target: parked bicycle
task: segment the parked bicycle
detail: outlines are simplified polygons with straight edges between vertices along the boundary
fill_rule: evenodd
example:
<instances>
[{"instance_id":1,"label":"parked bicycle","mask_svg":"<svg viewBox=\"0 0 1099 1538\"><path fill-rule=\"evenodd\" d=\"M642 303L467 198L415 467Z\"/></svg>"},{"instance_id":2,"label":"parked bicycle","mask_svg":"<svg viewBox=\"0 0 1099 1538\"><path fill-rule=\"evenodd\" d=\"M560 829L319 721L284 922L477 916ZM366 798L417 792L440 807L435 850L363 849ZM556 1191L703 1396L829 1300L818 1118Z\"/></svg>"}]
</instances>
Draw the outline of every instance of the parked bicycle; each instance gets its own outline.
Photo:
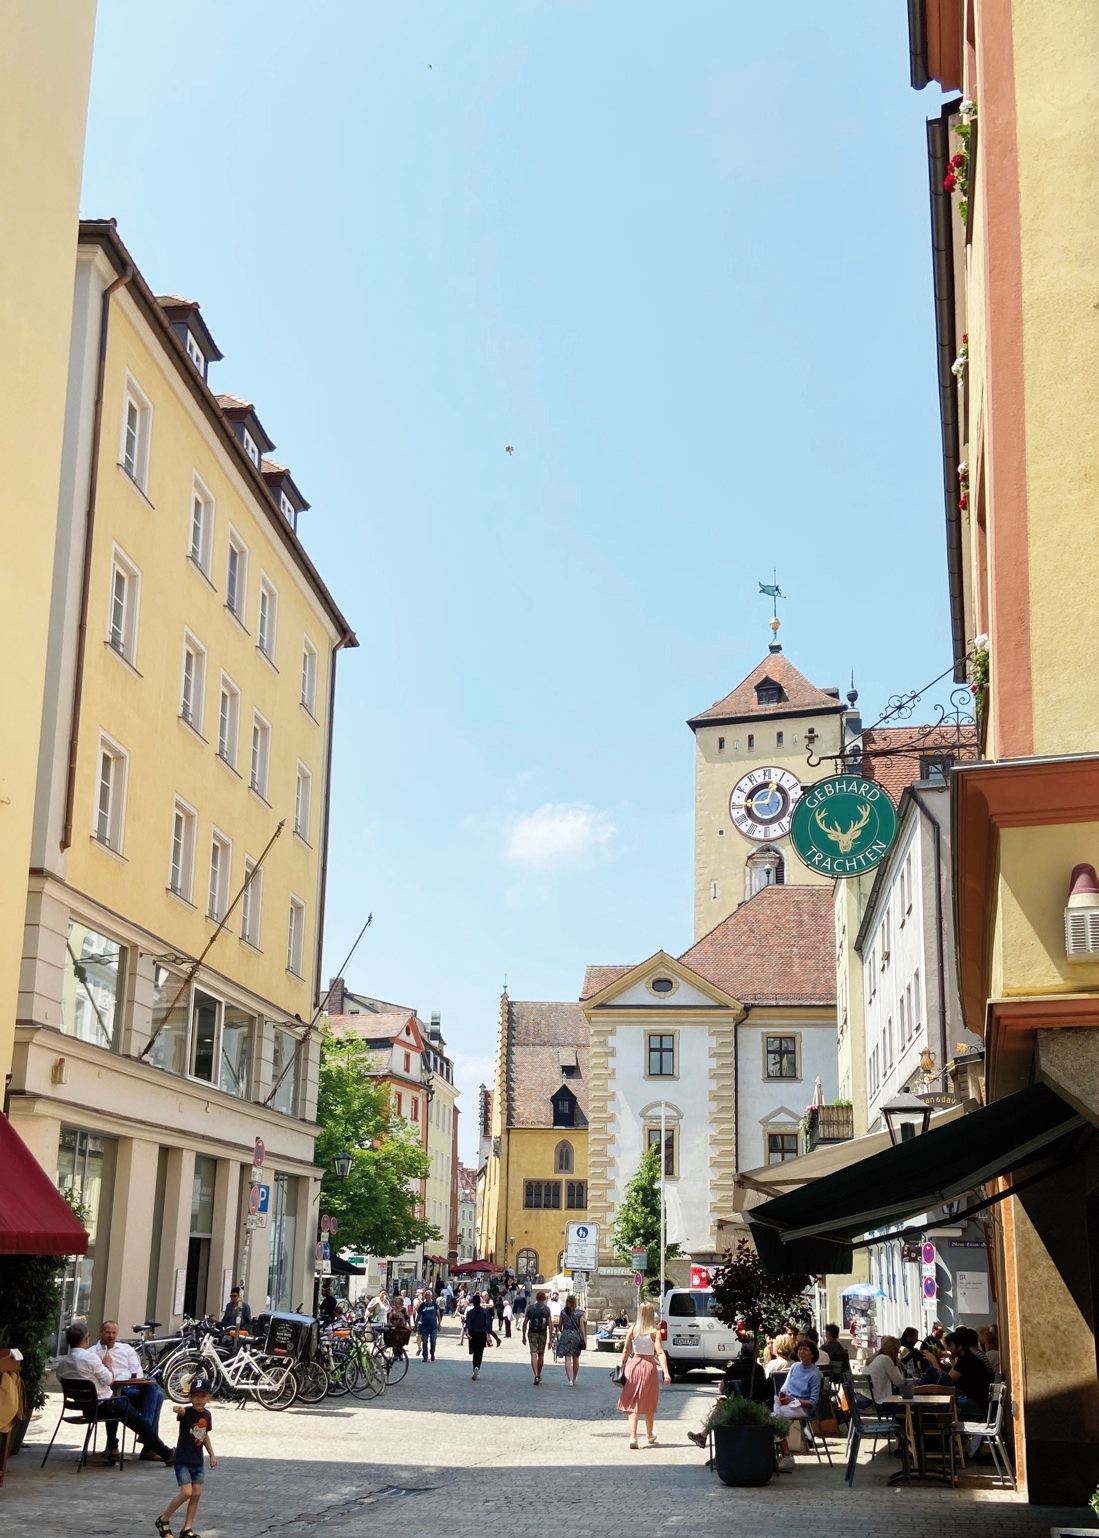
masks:
<instances>
[{"instance_id":1,"label":"parked bicycle","mask_svg":"<svg viewBox=\"0 0 1099 1538\"><path fill-rule=\"evenodd\" d=\"M179 1355L163 1379L164 1392L177 1404L188 1403L191 1382L198 1376L209 1377L217 1396L243 1401L251 1396L268 1410L285 1410L297 1399L301 1387L295 1359L288 1357L275 1357L256 1350L250 1341L240 1342L231 1350L218 1343L208 1329L203 1335L198 1350Z\"/></svg>"}]
</instances>

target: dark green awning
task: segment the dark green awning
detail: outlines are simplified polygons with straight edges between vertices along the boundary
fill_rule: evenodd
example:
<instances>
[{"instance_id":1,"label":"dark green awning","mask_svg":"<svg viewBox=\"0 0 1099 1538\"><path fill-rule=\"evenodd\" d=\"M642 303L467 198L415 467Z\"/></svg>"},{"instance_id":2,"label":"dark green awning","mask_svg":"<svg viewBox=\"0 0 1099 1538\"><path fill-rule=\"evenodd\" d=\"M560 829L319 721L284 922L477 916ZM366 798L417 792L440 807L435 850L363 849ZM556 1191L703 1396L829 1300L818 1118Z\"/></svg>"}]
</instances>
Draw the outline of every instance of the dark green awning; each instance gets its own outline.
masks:
<instances>
[{"instance_id":1,"label":"dark green awning","mask_svg":"<svg viewBox=\"0 0 1099 1538\"><path fill-rule=\"evenodd\" d=\"M1057 1140L1085 1125L1087 1120L1045 1085L1037 1084L752 1209L746 1215L765 1271L807 1270L816 1273L848 1274L852 1268L852 1242L867 1232L888 1227L934 1209L1025 1165Z\"/></svg>"}]
</instances>

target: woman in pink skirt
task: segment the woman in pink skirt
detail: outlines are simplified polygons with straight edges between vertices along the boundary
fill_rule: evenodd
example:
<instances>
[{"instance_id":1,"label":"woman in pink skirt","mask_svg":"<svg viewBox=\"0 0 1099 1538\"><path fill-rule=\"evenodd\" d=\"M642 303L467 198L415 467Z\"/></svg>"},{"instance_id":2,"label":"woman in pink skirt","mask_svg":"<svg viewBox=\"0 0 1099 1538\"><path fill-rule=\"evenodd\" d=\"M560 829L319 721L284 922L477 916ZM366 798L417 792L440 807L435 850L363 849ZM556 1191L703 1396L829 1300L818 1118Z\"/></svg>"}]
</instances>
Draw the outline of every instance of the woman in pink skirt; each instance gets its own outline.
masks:
<instances>
[{"instance_id":1,"label":"woman in pink skirt","mask_svg":"<svg viewBox=\"0 0 1099 1538\"><path fill-rule=\"evenodd\" d=\"M630 1327L623 1346L623 1366L625 1378L616 1408L628 1414L629 1422L630 1449L638 1449L638 1420L643 1414L646 1426L646 1445L651 1447L657 1444L653 1433L654 1419L659 1399L661 1374L665 1383L671 1382L667 1359L659 1335L655 1310L651 1302L644 1302L639 1306L636 1323Z\"/></svg>"}]
</instances>

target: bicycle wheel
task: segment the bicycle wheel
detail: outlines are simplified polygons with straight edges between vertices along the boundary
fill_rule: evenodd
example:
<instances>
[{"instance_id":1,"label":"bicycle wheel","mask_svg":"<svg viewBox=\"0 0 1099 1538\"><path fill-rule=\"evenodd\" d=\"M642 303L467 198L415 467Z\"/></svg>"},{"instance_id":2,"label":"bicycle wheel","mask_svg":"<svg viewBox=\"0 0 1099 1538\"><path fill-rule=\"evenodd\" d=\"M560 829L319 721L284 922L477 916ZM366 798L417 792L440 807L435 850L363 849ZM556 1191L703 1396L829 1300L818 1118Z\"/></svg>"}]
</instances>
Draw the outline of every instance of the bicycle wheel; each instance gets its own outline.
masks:
<instances>
[{"instance_id":1,"label":"bicycle wheel","mask_svg":"<svg viewBox=\"0 0 1099 1538\"><path fill-rule=\"evenodd\" d=\"M370 1352L366 1350L357 1360L357 1372L349 1391L357 1398L364 1399L379 1397L385 1392L388 1382L384 1364Z\"/></svg>"},{"instance_id":2,"label":"bicycle wheel","mask_svg":"<svg viewBox=\"0 0 1099 1538\"><path fill-rule=\"evenodd\" d=\"M408 1372L409 1358L404 1348L399 1347L385 1353L385 1367L388 1384L394 1384L400 1382Z\"/></svg>"},{"instance_id":3,"label":"bicycle wheel","mask_svg":"<svg viewBox=\"0 0 1099 1538\"><path fill-rule=\"evenodd\" d=\"M334 1357L326 1368L328 1380L328 1396L333 1397L340 1397L348 1394L355 1374L354 1359L346 1354Z\"/></svg>"},{"instance_id":4,"label":"bicycle wheel","mask_svg":"<svg viewBox=\"0 0 1099 1538\"><path fill-rule=\"evenodd\" d=\"M189 1404L189 1391L192 1380L201 1375L206 1376L210 1369L204 1357L198 1354L178 1359L171 1368L164 1381L164 1388L167 1395L174 1403L184 1405Z\"/></svg>"},{"instance_id":5,"label":"bicycle wheel","mask_svg":"<svg viewBox=\"0 0 1099 1538\"><path fill-rule=\"evenodd\" d=\"M299 1381L292 1363L275 1363L265 1369L266 1381L248 1386L265 1408L272 1411L286 1410L297 1398L299 1390Z\"/></svg>"},{"instance_id":6,"label":"bicycle wheel","mask_svg":"<svg viewBox=\"0 0 1099 1538\"><path fill-rule=\"evenodd\" d=\"M329 1390L329 1376L323 1365L317 1361L306 1365L299 1365L296 1370L299 1386L296 1400L303 1404L312 1405L320 1403L326 1396Z\"/></svg>"}]
</instances>

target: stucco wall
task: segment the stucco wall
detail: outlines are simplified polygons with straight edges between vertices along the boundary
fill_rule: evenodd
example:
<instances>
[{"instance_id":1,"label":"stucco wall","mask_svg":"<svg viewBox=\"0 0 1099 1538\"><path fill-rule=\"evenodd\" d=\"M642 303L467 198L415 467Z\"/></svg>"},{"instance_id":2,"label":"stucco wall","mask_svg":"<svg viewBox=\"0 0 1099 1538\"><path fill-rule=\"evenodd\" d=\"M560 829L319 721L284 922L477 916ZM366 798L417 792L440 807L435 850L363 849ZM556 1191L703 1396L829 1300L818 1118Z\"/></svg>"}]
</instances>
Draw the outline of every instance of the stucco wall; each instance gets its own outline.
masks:
<instances>
[{"instance_id":1,"label":"stucco wall","mask_svg":"<svg viewBox=\"0 0 1099 1538\"><path fill-rule=\"evenodd\" d=\"M748 1022L737 1027L737 1131L739 1168L750 1169L767 1163L766 1130L795 1133L805 1109L812 1099L816 1076L821 1078L825 1101L834 1101L838 1094L838 1067L834 1011L806 1012L777 1010L753 1010ZM797 1079L767 1079L765 1071L765 1038L770 1035L794 1035L798 1040Z\"/></svg>"}]
</instances>

